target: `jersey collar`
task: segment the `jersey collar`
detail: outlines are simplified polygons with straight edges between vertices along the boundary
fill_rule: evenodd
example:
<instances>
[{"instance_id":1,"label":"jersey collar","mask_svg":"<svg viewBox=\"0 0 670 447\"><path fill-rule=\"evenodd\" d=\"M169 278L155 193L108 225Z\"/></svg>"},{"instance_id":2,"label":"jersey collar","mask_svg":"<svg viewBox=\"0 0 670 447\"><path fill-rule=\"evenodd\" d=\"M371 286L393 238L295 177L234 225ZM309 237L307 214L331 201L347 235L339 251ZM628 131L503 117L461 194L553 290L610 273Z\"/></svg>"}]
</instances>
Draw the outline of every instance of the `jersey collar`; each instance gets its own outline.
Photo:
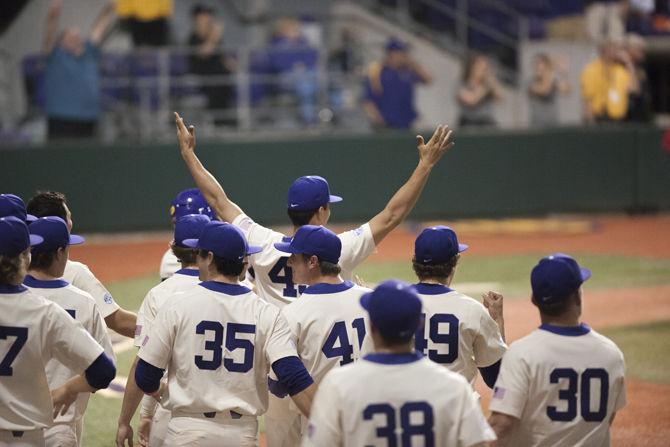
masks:
<instances>
[{"instance_id":1,"label":"jersey collar","mask_svg":"<svg viewBox=\"0 0 670 447\"><path fill-rule=\"evenodd\" d=\"M196 277L199 276L199 271L200 270L196 269L183 268L179 270L174 273L177 274L183 275Z\"/></svg>"},{"instance_id":2,"label":"jersey collar","mask_svg":"<svg viewBox=\"0 0 670 447\"><path fill-rule=\"evenodd\" d=\"M60 279L54 280L39 280L35 278L31 275L26 275L24 280L24 284L29 287L36 288L51 289L62 288L68 286L69 284L68 282Z\"/></svg>"},{"instance_id":3,"label":"jersey collar","mask_svg":"<svg viewBox=\"0 0 670 447\"><path fill-rule=\"evenodd\" d=\"M28 290L24 285L18 285L0 284L0 294L16 294L24 292Z\"/></svg>"},{"instance_id":4,"label":"jersey collar","mask_svg":"<svg viewBox=\"0 0 670 447\"><path fill-rule=\"evenodd\" d=\"M423 283L418 283L414 285L414 286L418 293L424 295L438 295L453 292L453 290L446 286L441 284Z\"/></svg>"},{"instance_id":5,"label":"jersey collar","mask_svg":"<svg viewBox=\"0 0 670 447\"><path fill-rule=\"evenodd\" d=\"M335 284L319 283L308 287L304 290L303 294L332 294L344 291L350 289L355 285L349 281L345 281L339 284Z\"/></svg>"},{"instance_id":6,"label":"jersey collar","mask_svg":"<svg viewBox=\"0 0 670 447\"><path fill-rule=\"evenodd\" d=\"M405 364L414 362L419 360L423 358L423 354L419 352L415 352L411 353L396 354L388 353L372 353L365 356L364 359L375 363L390 365Z\"/></svg>"},{"instance_id":7,"label":"jersey collar","mask_svg":"<svg viewBox=\"0 0 670 447\"><path fill-rule=\"evenodd\" d=\"M539 326L539 329L547 331L558 335L569 336L579 336L587 334L592 330L586 323L582 323L579 325L570 327L558 326L547 324L543 324Z\"/></svg>"},{"instance_id":8,"label":"jersey collar","mask_svg":"<svg viewBox=\"0 0 670 447\"><path fill-rule=\"evenodd\" d=\"M238 284L232 284L214 281L202 281L199 285L209 290L216 292L234 296L241 295L252 292L249 288L242 286Z\"/></svg>"}]
</instances>

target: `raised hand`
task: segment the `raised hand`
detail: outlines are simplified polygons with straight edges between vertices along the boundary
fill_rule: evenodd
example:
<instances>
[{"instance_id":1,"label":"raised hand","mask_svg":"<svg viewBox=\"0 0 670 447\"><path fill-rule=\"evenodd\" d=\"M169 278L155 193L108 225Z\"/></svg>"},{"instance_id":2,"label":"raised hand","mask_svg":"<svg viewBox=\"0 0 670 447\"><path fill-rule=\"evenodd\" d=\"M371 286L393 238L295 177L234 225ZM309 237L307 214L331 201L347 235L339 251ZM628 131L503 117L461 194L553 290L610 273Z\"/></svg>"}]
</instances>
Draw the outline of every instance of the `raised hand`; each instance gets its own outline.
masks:
<instances>
[{"instance_id":1,"label":"raised hand","mask_svg":"<svg viewBox=\"0 0 670 447\"><path fill-rule=\"evenodd\" d=\"M187 128L182 117L176 112L174 112L175 117L176 131L179 144L182 155L185 155L189 153L194 153L196 141L195 138L195 129L193 125L189 125Z\"/></svg>"},{"instance_id":2,"label":"raised hand","mask_svg":"<svg viewBox=\"0 0 670 447\"><path fill-rule=\"evenodd\" d=\"M426 164L432 168L448 150L455 146L453 139L453 130L450 130L448 125L439 125L428 142L426 144L422 135L417 135L417 147L421 162Z\"/></svg>"}]
</instances>

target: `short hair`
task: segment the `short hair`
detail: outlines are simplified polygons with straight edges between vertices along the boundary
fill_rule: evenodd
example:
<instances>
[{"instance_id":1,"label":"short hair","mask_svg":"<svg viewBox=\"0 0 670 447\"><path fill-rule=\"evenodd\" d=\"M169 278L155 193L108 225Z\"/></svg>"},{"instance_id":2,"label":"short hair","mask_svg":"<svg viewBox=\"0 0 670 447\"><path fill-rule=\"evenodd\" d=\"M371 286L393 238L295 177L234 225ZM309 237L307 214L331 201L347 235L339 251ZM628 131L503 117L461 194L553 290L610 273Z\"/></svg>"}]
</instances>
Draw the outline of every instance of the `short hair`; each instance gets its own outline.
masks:
<instances>
[{"instance_id":1,"label":"short hair","mask_svg":"<svg viewBox=\"0 0 670 447\"><path fill-rule=\"evenodd\" d=\"M27 212L37 217L52 216L56 216L62 218L63 220L67 220L67 214L65 206L66 202L66 198L63 193L54 191L38 191L37 194L30 199L27 205Z\"/></svg>"},{"instance_id":2,"label":"short hair","mask_svg":"<svg viewBox=\"0 0 670 447\"><path fill-rule=\"evenodd\" d=\"M292 223L296 227L301 227L305 225L308 225L314 215L318 212L319 208L310 210L294 210L290 209L287 209L287 213Z\"/></svg>"},{"instance_id":3,"label":"short hair","mask_svg":"<svg viewBox=\"0 0 670 447\"><path fill-rule=\"evenodd\" d=\"M230 276L239 277L244 269L245 262L240 260L231 260L227 259L214 255L213 259L215 267L217 272L225 276ZM201 249L199 251L199 256L204 258L208 256L209 251Z\"/></svg>"},{"instance_id":4,"label":"short hair","mask_svg":"<svg viewBox=\"0 0 670 447\"><path fill-rule=\"evenodd\" d=\"M553 302L547 303L543 303L537 300L533 297L532 301L538 308L542 314L552 317L558 317L566 313L569 308L572 304L577 293L577 290L566 297L562 299Z\"/></svg>"},{"instance_id":5,"label":"short hair","mask_svg":"<svg viewBox=\"0 0 670 447\"><path fill-rule=\"evenodd\" d=\"M37 253L32 253L30 265L29 269L41 270L45 270L50 268L54 261L57 253L58 249L52 251Z\"/></svg>"},{"instance_id":6,"label":"short hair","mask_svg":"<svg viewBox=\"0 0 670 447\"><path fill-rule=\"evenodd\" d=\"M196 259L198 251L196 249L184 247L180 247L172 243L171 246L171 250L172 252L182 264L186 264L191 265L196 264Z\"/></svg>"},{"instance_id":7,"label":"short hair","mask_svg":"<svg viewBox=\"0 0 670 447\"><path fill-rule=\"evenodd\" d=\"M10 284L15 283L18 278L21 268L21 262L20 255L12 256L6 256L0 255L0 284Z\"/></svg>"},{"instance_id":8,"label":"short hair","mask_svg":"<svg viewBox=\"0 0 670 447\"><path fill-rule=\"evenodd\" d=\"M417 261L415 257L412 260L413 269L419 280L423 280L435 278L448 278L454 270L460 258L460 254L456 254L445 263L435 264L423 264Z\"/></svg>"},{"instance_id":9,"label":"short hair","mask_svg":"<svg viewBox=\"0 0 670 447\"><path fill-rule=\"evenodd\" d=\"M336 276L340 274L342 270L340 265L338 264L325 261L319 259L319 270L321 275L326 276ZM306 254L299 254L305 264L308 259L316 255Z\"/></svg>"}]
</instances>

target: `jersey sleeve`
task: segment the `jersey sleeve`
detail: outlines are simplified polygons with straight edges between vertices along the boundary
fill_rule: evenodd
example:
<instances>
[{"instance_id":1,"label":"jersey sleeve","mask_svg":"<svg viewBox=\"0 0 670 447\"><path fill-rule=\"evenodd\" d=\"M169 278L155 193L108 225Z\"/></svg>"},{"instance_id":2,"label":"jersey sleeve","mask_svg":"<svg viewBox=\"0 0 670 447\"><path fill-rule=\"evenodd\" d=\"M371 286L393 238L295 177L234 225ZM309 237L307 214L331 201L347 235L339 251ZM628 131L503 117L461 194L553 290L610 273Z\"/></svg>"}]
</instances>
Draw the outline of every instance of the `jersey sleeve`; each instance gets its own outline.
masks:
<instances>
[{"instance_id":1,"label":"jersey sleeve","mask_svg":"<svg viewBox=\"0 0 670 447\"><path fill-rule=\"evenodd\" d=\"M293 339L296 343L299 339L300 331L300 326L296 317L295 312L295 307L292 303L281 308L281 313L284 317L288 325Z\"/></svg>"},{"instance_id":2,"label":"jersey sleeve","mask_svg":"<svg viewBox=\"0 0 670 447\"><path fill-rule=\"evenodd\" d=\"M343 401L338 395L337 389L331 379L333 375L327 375L317 390L311 409L308 427L304 434L302 447L339 446L343 445L343 436L341 422L341 411L339 406Z\"/></svg>"},{"instance_id":3,"label":"jersey sleeve","mask_svg":"<svg viewBox=\"0 0 670 447\"><path fill-rule=\"evenodd\" d=\"M61 307L54 303L48 303L49 309L47 328L45 335L47 343L50 347L51 355L63 364L68 366L74 373L79 374L83 373L104 351L102 346L88 333L84 327L79 321L75 320Z\"/></svg>"},{"instance_id":4,"label":"jersey sleeve","mask_svg":"<svg viewBox=\"0 0 670 447\"><path fill-rule=\"evenodd\" d=\"M153 325L148 335L143 341L138 353L138 357L157 368L166 369L169 363L176 334L175 317L175 310L174 306L163 306L159 312Z\"/></svg>"},{"instance_id":5,"label":"jersey sleeve","mask_svg":"<svg viewBox=\"0 0 670 447\"><path fill-rule=\"evenodd\" d=\"M463 402L462 411L460 415L460 420L458 437L460 446L468 447L495 440L496 436L495 433L488 423L475 396L470 387L466 382L462 390L463 396Z\"/></svg>"},{"instance_id":6,"label":"jersey sleeve","mask_svg":"<svg viewBox=\"0 0 670 447\"><path fill-rule=\"evenodd\" d=\"M342 269L342 275L345 280L350 280L352 275L352 271L370 255L375 251L376 248L369 222L357 228L340 234L339 235L342 245L341 257L339 263Z\"/></svg>"},{"instance_id":7,"label":"jersey sleeve","mask_svg":"<svg viewBox=\"0 0 670 447\"><path fill-rule=\"evenodd\" d=\"M255 222L249 217L244 214L240 214L233 220L232 224L238 227L244 234L249 245L261 246L264 250L273 243L277 238L278 233ZM253 260L253 256L249 258Z\"/></svg>"},{"instance_id":8,"label":"jersey sleeve","mask_svg":"<svg viewBox=\"0 0 670 447\"><path fill-rule=\"evenodd\" d=\"M155 319L157 311L155 307L153 289L151 289L147 294L144 299L137 314L137 319L135 332L134 345L138 348L142 346L143 341L149 333L153 322Z\"/></svg>"},{"instance_id":9,"label":"jersey sleeve","mask_svg":"<svg viewBox=\"0 0 670 447\"><path fill-rule=\"evenodd\" d=\"M615 404L614 409L615 412L621 409L625 406L626 402L625 372L625 363L623 353L619 352L621 359L621 370L616 378L614 388L617 391Z\"/></svg>"},{"instance_id":10,"label":"jersey sleeve","mask_svg":"<svg viewBox=\"0 0 670 447\"><path fill-rule=\"evenodd\" d=\"M102 315L103 319L115 312L119 309L111 294L99 280L94 275L86 265L79 263L73 263L71 268L76 269L70 281L75 286L89 293L95 300Z\"/></svg>"},{"instance_id":11,"label":"jersey sleeve","mask_svg":"<svg viewBox=\"0 0 670 447\"><path fill-rule=\"evenodd\" d=\"M296 345L292 337L288 322L284 316L275 308L271 308L274 313L275 317L271 332L270 332L265 346L266 356L270 365L280 359L293 356L298 357Z\"/></svg>"},{"instance_id":12,"label":"jersey sleeve","mask_svg":"<svg viewBox=\"0 0 670 447\"><path fill-rule=\"evenodd\" d=\"M108 356L116 362L116 359L107 327L95 303L93 303L92 327L90 332L93 337L102 347Z\"/></svg>"},{"instance_id":13,"label":"jersey sleeve","mask_svg":"<svg viewBox=\"0 0 670 447\"><path fill-rule=\"evenodd\" d=\"M474 353L475 363L477 367L486 367L494 364L502 358L507 349L507 346L502 338L499 327L486 310L482 307L480 311L479 326L479 330L475 338L473 347Z\"/></svg>"},{"instance_id":14,"label":"jersey sleeve","mask_svg":"<svg viewBox=\"0 0 670 447\"><path fill-rule=\"evenodd\" d=\"M503 358L498 378L494 387L489 410L520 418L527 401L530 385L530 377L529 366L526 361L520 354L518 349L509 349Z\"/></svg>"}]
</instances>

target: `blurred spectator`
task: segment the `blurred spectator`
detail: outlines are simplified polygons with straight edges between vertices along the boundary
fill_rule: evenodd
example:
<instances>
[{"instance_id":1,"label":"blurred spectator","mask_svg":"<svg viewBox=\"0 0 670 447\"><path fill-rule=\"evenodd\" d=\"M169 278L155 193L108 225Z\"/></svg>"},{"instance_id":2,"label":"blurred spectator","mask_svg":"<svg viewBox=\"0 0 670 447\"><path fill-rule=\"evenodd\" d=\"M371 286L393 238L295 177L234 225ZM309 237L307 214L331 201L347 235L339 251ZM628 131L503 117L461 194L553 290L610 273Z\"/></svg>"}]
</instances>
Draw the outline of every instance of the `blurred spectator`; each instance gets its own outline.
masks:
<instances>
[{"instance_id":1,"label":"blurred spectator","mask_svg":"<svg viewBox=\"0 0 670 447\"><path fill-rule=\"evenodd\" d=\"M645 42L640 36L633 34L628 34L626 41L626 50L633 66L638 84L637 89L631 89L629 96L629 107L627 120L635 122L648 122L652 120L651 101L651 93L647 74L644 66L645 56Z\"/></svg>"},{"instance_id":2,"label":"blurred spectator","mask_svg":"<svg viewBox=\"0 0 670 447\"><path fill-rule=\"evenodd\" d=\"M530 115L531 125L535 127L553 126L557 125L558 117L557 99L559 95L565 95L569 94L571 90L571 86L567 76L568 74L567 64L565 60L553 60L547 53L539 53L534 58L534 76L528 88L530 107Z\"/></svg>"},{"instance_id":3,"label":"blurred spectator","mask_svg":"<svg viewBox=\"0 0 670 447\"><path fill-rule=\"evenodd\" d=\"M417 116L414 104L414 88L417 83L428 84L432 83L432 76L430 72L413 59L406 44L392 37L386 44L386 54L383 62L375 62L369 66L364 88L365 89L363 107L374 127L384 128L405 129L410 127Z\"/></svg>"},{"instance_id":4,"label":"blurred spectator","mask_svg":"<svg viewBox=\"0 0 670 447\"><path fill-rule=\"evenodd\" d=\"M135 47L144 46L149 46L156 47L168 45L170 33L168 19L173 15L173 7L172 0L116 0L116 11L118 16L123 20L131 35L133 43Z\"/></svg>"},{"instance_id":5,"label":"blurred spectator","mask_svg":"<svg viewBox=\"0 0 670 447\"><path fill-rule=\"evenodd\" d=\"M69 27L58 34L58 22L62 7L62 0L53 0L49 7L46 24L46 32L43 45L43 50L46 56L45 77L45 109L48 120L48 136L50 140L62 138L84 138L93 136L100 114L99 45L113 15L113 5L108 3L95 21L88 39L83 39L80 29Z\"/></svg>"},{"instance_id":6,"label":"blurred spectator","mask_svg":"<svg viewBox=\"0 0 670 447\"><path fill-rule=\"evenodd\" d=\"M190 71L194 74L204 76L223 76L230 75L234 68L234 61L228 60L220 47L223 30L223 24L215 21L214 12L211 8L201 5L196 5L192 10L192 31L189 38L188 43L194 53L190 55L189 60ZM208 109L228 113L234 112L233 108L235 97L233 79L225 81L215 80L216 85L209 84L211 80L205 79L206 84L201 87L201 91L207 96ZM215 118L216 124L236 125L236 118L229 116L224 118L220 117Z\"/></svg>"},{"instance_id":7,"label":"blurred spectator","mask_svg":"<svg viewBox=\"0 0 670 447\"><path fill-rule=\"evenodd\" d=\"M487 58L480 54L473 54L467 60L464 69L462 83L458 90L457 99L460 106L459 126L496 126L493 104L503 98L502 88Z\"/></svg>"},{"instance_id":8,"label":"blurred spectator","mask_svg":"<svg viewBox=\"0 0 670 447\"><path fill-rule=\"evenodd\" d=\"M585 67L581 75L581 84L584 107L584 118L586 123L617 121L623 120L628 113L629 99L629 94L639 90L635 67L633 65L628 54L618 42L609 40L599 46L599 56Z\"/></svg>"},{"instance_id":9,"label":"blurred spectator","mask_svg":"<svg viewBox=\"0 0 670 447\"><path fill-rule=\"evenodd\" d=\"M609 39L613 39L618 40L623 38L625 33L625 18L627 14L629 5L627 0L587 0L587 5L585 11L587 34L595 43L601 43Z\"/></svg>"}]
</instances>

